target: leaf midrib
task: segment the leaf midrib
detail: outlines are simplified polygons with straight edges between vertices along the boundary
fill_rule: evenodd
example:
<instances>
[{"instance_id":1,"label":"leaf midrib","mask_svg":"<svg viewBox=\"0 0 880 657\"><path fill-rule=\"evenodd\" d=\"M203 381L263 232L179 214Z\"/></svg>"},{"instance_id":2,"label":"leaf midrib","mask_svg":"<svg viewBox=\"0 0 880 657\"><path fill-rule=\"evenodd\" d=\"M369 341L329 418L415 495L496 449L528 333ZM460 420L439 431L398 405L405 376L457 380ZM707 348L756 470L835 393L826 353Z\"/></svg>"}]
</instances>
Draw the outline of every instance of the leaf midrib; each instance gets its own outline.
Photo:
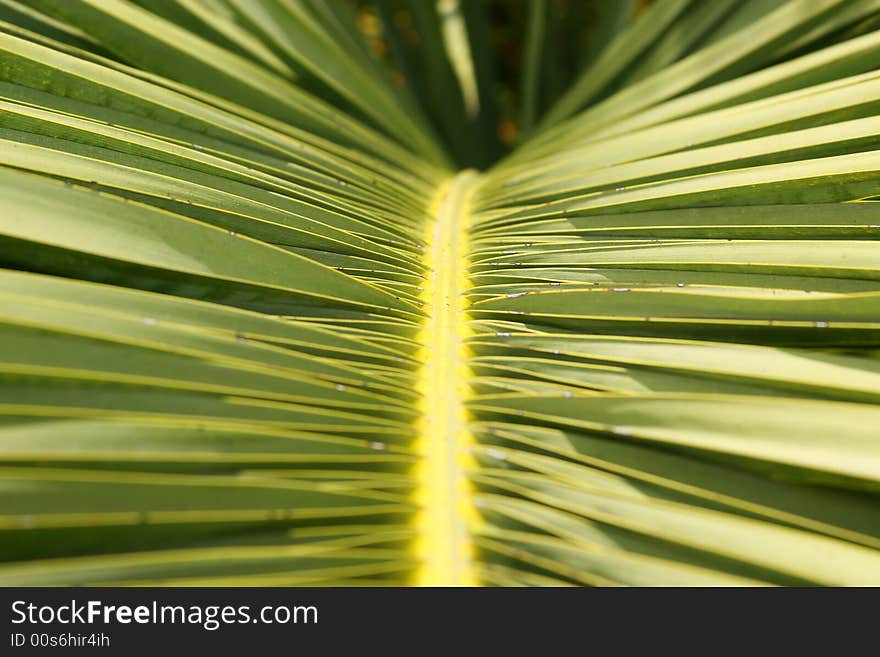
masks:
<instances>
[{"instance_id":1,"label":"leaf midrib","mask_svg":"<svg viewBox=\"0 0 880 657\"><path fill-rule=\"evenodd\" d=\"M424 259L427 275L422 296L427 314L419 336L421 368L418 387L422 400L416 448L420 458L416 471L418 485L416 495L420 511L416 517L417 537L416 551L420 566L416 574L416 583L425 586L467 586L477 584L473 566L473 548L470 535L477 517L470 490L468 471L475 464L470 449L474 442L468 428L465 403L469 394L468 383L470 373L465 342L469 333L465 294L468 284L467 265L470 200L480 180L479 173L465 169L440 186L431 207L431 220L426 228L426 247Z\"/></svg>"}]
</instances>

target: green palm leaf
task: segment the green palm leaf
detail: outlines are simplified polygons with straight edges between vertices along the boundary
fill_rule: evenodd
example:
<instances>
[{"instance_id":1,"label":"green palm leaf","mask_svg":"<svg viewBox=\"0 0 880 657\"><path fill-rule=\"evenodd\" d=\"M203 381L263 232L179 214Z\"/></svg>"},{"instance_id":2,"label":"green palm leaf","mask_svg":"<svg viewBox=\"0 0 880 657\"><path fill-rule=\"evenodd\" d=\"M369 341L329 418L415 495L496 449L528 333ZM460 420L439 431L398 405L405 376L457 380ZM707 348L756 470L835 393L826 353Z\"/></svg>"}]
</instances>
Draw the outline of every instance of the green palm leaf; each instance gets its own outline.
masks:
<instances>
[{"instance_id":1,"label":"green palm leaf","mask_svg":"<svg viewBox=\"0 0 880 657\"><path fill-rule=\"evenodd\" d=\"M859 585L880 583L880 167L878 132L880 5L876 0L802 0L593 2L574 7L534 0L524 9L518 107L523 141L501 159L496 129L508 110L498 100L497 1L351 3L302 0L0 0L0 585Z\"/></svg>"}]
</instances>

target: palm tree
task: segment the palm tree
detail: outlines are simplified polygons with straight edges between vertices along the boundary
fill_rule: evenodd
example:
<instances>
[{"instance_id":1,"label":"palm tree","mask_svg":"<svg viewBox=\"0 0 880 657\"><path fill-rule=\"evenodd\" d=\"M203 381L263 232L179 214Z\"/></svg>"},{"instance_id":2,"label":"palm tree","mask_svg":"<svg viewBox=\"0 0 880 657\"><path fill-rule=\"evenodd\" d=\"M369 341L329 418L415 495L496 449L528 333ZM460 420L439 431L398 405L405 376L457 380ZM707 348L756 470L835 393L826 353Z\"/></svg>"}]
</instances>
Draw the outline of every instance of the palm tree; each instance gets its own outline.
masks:
<instances>
[{"instance_id":1,"label":"palm tree","mask_svg":"<svg viewBox=\"0 0 880 657\"><path fill-rule=\"evenodd\" d=\"M0 0L0 186L0 514L0 585L121 584L192 585L624 585L880 584L880 137L880 2L872 0L686 0L565 2L238 0Z\"/></svg>"}]
</instances>

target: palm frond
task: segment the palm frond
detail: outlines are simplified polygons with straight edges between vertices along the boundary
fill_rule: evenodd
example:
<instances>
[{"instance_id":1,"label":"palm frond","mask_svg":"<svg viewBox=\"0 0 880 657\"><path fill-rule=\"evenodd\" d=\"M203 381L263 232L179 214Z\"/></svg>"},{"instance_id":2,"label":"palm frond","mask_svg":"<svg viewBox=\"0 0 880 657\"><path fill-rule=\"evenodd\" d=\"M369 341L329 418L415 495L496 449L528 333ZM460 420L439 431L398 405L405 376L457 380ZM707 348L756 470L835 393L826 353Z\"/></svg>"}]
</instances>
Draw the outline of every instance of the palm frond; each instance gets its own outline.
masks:
<instances>
[{"instance_id":1,"label":"palm frond","mask_svg":"<svg viewBox=\"0 0 880 657\"><path fill-rule=\"evenodd\" d=\"M590 3L596 31L579 45L587 63L564 94L553 76L555 37L571 27L569 9L533 0L522 39L521 144L500 159L492 15L498 4L479 1L345 3L284 0L0 0L0 585L859 585L880 583L880 236L878 131L880 4L874 0L752 0L741 2Z\"/></svg>"}]
</instances>

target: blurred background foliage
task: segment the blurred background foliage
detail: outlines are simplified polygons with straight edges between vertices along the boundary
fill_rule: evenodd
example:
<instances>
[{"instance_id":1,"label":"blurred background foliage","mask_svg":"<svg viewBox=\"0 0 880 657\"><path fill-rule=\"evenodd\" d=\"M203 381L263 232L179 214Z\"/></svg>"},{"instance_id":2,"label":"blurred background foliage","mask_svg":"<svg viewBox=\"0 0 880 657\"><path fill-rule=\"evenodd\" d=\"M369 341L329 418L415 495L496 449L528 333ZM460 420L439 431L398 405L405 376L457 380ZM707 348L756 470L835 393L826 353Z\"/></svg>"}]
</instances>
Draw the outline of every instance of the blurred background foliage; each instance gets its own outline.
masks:
<instances>
[{"instance_id":1,"label":"blurred background foliage","mask_svg":"<svg viewBox=\"0 0 880 657\"><path fill-rule=\"evenodd\" d=\"M349 0L355 5L358 24L375 56L389 64L398 87L410 89L460 166L486 167L527 138L551 108L580 80L582 84L592 77L596 84L586 104L593 104L780 8L786 0L681 0L660 3L652 0L521 0ZM759 69L876 29L880 21L876 13L859 13L856 7L840 14L838 28L792 42L789 47L770 49ZM605 48L627 28L640 33L638 52L620 52ZM474 71L458 71L455 62L463 48L462 60L473 60ZM468 99L468 86L476 87L476 101ZM715 84L714 78L701 86Z\"/></svg>"},{"instance_id":2,"label":"blurred background foliage","mask_svg":"<svg viewBox=\"0 0 880 657\"><path fill-rule=\"evenodd\" d=\"M420 0L352 0L357 8L358 24L367 39L373 54L389 64L399 87L409 88L429 113L430 119L445 141L452 141L455 156L481 169L518 144L535 125L537 119L555 102L614 36L648 7L653 0L621 0L611 3L599 0L529 0L514 2L503 0L474 0L431 3ZM466 35L478 78L480 101L470 118L474 128L466 141L479 152L470 153L453 133L468 108L448 55L448 66L442 66L443 58L434 57L438 48L443 48L442 35L431 29L431 17L427 15L435 9L441 16L462 13L464 21L474 33ZM459 108L466 108L457 116L450 116L449 94L460 96ZM546 48L544 35L553 34L552 48Z\"/></svg>"}]
</instances>

